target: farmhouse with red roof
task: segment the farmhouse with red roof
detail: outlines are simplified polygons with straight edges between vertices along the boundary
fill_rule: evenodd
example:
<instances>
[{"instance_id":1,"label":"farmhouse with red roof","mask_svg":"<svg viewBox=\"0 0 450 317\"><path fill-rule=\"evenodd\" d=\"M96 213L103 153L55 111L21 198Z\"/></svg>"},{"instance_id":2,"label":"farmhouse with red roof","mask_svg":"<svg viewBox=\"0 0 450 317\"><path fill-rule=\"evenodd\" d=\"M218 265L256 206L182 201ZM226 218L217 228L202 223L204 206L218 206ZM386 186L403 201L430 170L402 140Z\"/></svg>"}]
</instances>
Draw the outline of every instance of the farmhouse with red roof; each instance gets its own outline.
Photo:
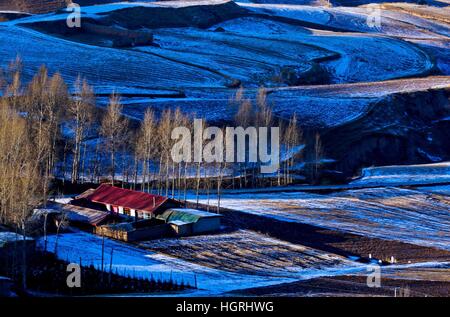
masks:
<instances>
[{"instance_id":1,"label":"farmhouse with red roof","mask_svg":"<svg viewBox=\"0 0 450 317\"><path fill-rule=\"evenodd\" d=\"M147 219L154 218L158 212L161 212L169 208L180 206L175 200L161 196L117 187L106 184L102 184L96 190L89 190L76 198L72 203L80 205L92 204L101 205L109 211L116 214L120 214L135 217L138 219Z\"/></svg>"}]
</instances>

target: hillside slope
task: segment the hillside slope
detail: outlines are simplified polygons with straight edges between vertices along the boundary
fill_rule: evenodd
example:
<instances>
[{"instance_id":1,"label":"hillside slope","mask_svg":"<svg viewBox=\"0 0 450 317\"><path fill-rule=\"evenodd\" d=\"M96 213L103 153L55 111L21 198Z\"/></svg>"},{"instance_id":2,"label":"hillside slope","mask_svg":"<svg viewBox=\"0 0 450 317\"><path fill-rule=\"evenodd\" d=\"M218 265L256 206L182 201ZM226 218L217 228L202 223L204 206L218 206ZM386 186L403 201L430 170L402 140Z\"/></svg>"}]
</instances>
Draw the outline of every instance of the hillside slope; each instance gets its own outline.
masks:
<instances>
[{"instance_id":1,"label":"hillside slope","mask_svg":"<svg viewBox=\"0 0 450 317\"><path fill-rule=\"evenodd\" d=\"M10 10L26 12L33 13L45 13L49 12L54 11L67 6L67 2L68 3L72 2L69 0L0 0L0 10ZM119 2L121 0L78 0L74 1L82 6L89 5L111 3L115 2Z\"/></svg>"}]
</instances>

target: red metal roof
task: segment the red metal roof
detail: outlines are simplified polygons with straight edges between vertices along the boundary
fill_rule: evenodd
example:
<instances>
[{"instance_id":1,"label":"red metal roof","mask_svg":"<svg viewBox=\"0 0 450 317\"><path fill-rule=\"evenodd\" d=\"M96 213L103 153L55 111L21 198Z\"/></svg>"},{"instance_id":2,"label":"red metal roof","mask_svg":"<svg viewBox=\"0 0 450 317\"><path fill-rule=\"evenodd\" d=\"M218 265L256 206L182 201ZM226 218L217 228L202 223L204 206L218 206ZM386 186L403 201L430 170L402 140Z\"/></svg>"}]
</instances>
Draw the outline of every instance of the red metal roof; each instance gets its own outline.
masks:
<instances>
[{"instance_id":1,"label":"red metal roof","mask_svg":"<svg viewBox=\"0 0 450 317\"><path fill-rule=\"evenodd\" d=\"M102 184L91 194L85 197L85 199L98 203L105 204L143 211L153 212L169 199L162 196L149 194L147 193L120 188L105 184Z\"/></svg>"}]
</instances>

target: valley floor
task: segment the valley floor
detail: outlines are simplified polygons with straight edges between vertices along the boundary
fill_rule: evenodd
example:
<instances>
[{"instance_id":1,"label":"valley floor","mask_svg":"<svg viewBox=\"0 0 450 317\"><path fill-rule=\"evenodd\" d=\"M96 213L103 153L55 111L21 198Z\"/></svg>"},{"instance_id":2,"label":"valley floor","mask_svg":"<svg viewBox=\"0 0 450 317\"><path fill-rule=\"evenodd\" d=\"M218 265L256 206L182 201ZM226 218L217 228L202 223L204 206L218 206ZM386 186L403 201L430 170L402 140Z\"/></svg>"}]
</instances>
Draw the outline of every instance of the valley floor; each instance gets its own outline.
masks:
<instances>
[{"instance_id":1,"label":"valley floor","mask_svg":"<svg viewBox=\"0 0 450 317\"><path fill-rule=\"evenodd\" d=\"M221 211L223 219L221 232L197 236L145 241L133 244L105 239L105 263L111 263L113 271L125 276L148 277L163 280L173 280L198 287L196 289L166 296L217 296L222 295L269 296L447 296L450 289L449 215L450 205L447 186L420 186L416 188L384 187L317 194L306 192L284 192L249 194L228 194L221 198ZM78 263L100 267L102 238L82 231L60 234L57 252L58 257ZM379 265L381 276L381 288L371 288L367 286L367 278L374 266ZM216 211L214 197L209 198L210 207L204 206L205 200L201 200L200 208ZM53 249L56 238L52 235L49 239L49 250ZM152 296L152 294L140 294L136 296Z\"/></svg>"}]
</instances>

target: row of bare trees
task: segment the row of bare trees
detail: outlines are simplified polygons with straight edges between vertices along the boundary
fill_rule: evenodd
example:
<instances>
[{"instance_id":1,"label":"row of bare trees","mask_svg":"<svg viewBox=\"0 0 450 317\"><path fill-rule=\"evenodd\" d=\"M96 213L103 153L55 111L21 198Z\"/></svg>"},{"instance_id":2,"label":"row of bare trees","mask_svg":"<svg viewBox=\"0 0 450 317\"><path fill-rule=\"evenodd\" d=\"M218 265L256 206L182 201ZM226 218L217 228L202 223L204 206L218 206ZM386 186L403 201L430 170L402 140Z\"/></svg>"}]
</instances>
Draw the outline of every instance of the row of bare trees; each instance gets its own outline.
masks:
<instances>
[{"instance_id":1,"label":"row of bare trees","mask_svg":"<svg viewBox=\"0 0 450 317\"><path fill-rule=\"evenodd\" d=\"M300 126L295 112L289 119L276 117L272 111L273 106L268 103L267 97L268 91L264 88L259 88L254 102L246 96L244 89L240 87L230 103L235 109L236 113L234 123L245 128L250 126L259 127L271 127L276 126L280 128L281 155L281 165L278 171L276 185L280 186L292 184L295 181L293 173L301 168L309 181L314 183L318 180L320 172L324 150L318 133L311 134L306 138ZM262 186L267 186L267 182L263 182ZM244 166L243 170L247 170L248 166ZM243 181L247 184L246 177ZM258 185L257 181L252 186ZM253 180L258 179L253 176ZM242 170L242 166L238 167ZM252 171L257 171L253 168Z\"/></svg>"},{"instance_id":2,"label":"row of bare trees","mask_svg":"<svg viewBox=\"0 0 450 317\"><path fill-rule=\"evenodd\" d=\"M183 126L193 131L193 115L186 115L179 109L173 110L169 109L157 114L151 109L147 110L138 127L124 116L120 96L112 94L106 109L101 115L95 106L96 100L94 91L84 79L78 78L71 90L58 73L49 76L47 69L43 66L26 86L22 86L22 66L20 60L15 60L10 66L3 79L2 117L10 124L15 124L20 131L13 134L24 137L16 142L30 143L30 149L25 145L15 145L27 155L20 154L23 160L32 159L32 166L27 165L37 178L35 190L26 193L38 193L36 201L46 202L53 181L58 177L76 184L85 181L100 182L107 173L112 184L130 184L131 187L185 200L188 190L194 190L198 197L202 189L209 193L216 190L219 195L223 186L235 188L292 184L295 180L296 164L302 163L305 140L295 115L287 120L277 118L272 112L272 106L268 101L266 89L260 88L254 98L249 98L243 89L238 89L230 104L235 113L234 125L244 127L281 127L281 165L276 175L260 175L258 163L192 162L174 162L170 153L176 140L170 139L173 128ZM13 194L7 194L11 178L21 179L20 160L14 160L19 166L12 168L2 168L1 173L11 171L12 175L5 175L0 193L5 193L5 200L0 202L2 222L6 220L5 203ZM319 135L315 135L308 159L313 163L308 170L311 178L317 178L323 151ZM15 130L4 128L2 146L14 148L13 144L5 144L16 139L5 136ZM10 152L7 148L1 152L5 157L1 164L12 164ZM221 133L225 136L225 127L220 127Z\"/></svg>"},{"instance_id":3,"label":"row of bare trees","mask_svg":"<svg viewBox=\"0 0 450 317\"><path fill-rule=\"evenodd\" d=\"M86 137L87 126L91 123L94 111L94 95L92 90L86 82L79 79L74 88L74 99L70 94L67 86L60 74L56 73L50 76L46 68L42 66L26 86L22 84L22 64L20 59L15 59L5 72L1 72L0 85L3 97L0 98L1 125L0 143L1 161L0 172L1 176L0 205L0 211L1 222L18 224L26 219L36 205L46 202L51 188L61 162L65 157L61 154L63 146L70 142L73 151L72 174L72 181L77 182L79 173L81 147ZM74 132L70 136L68 141L63 132L67 122ZM18 213L24 216L17 217ZM18 207L14 204L23 205Z\"/></svg>"}]
</instances>

